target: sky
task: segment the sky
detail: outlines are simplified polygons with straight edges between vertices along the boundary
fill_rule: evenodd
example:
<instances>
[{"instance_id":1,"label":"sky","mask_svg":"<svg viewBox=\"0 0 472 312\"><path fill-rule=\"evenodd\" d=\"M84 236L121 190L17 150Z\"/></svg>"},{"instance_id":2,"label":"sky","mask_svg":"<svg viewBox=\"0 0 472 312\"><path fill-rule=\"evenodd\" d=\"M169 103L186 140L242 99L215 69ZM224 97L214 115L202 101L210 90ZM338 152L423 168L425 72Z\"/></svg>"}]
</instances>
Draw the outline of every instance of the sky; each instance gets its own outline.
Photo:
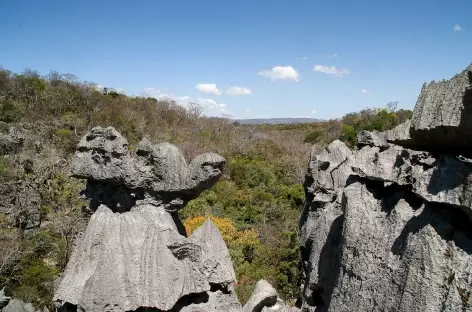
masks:
<instances>
[{"instance_id":1,"label":"sky","mask_svg":"<svg viewBox=\"0 0 472 312\"><path fill-rule=\"evenodd\" d=\"M424 82L449 78L463 70L472 62L472 0L466 0L310 0L238 0L158 0L112 1L16 0L0 2L0 66L15 72L30 68L44 75L52 70L76 75L82 80L96 83L98 88L105 86L130 95L169 97L184 106L191 102L199 103L205 110L205 115L241 118L311 117L324 119L341 117L346 113L374 107L384 107L389 101L399 101L399 108L412 109Z\"/></svg>"}]
</instances>

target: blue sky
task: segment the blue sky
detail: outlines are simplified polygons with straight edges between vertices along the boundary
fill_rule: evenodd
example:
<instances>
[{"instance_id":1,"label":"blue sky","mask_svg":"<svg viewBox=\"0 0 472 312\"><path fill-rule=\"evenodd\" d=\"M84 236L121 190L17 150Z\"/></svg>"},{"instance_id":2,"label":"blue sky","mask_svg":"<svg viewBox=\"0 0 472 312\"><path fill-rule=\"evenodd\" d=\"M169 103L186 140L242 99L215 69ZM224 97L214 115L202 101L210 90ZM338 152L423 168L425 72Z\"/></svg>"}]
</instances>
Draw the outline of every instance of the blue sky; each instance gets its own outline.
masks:
<instances>
[{"instance_id":1,"label":"blue sky","mask_svg":"<svg viewBox=\"0 0 472 312\"><path fill-rule=\"evenodd\" d=\"M399 101L399 108L413 108L422 85L426 81L448 78L462 70L472 61L472 1L468 0L357 0L293 1L271 0L235 1L219 0L89 1L14 0L0 2L0 66L18 72L30 67L45 75L51 70L78 75L80 79L121 90L130 95L170 96L183 105L191 101L202 103L208 115L230 114L237 118L260 117L299 117L332 118L368 107L381 107L390 101Z\"/></svg>"}]
</instances>

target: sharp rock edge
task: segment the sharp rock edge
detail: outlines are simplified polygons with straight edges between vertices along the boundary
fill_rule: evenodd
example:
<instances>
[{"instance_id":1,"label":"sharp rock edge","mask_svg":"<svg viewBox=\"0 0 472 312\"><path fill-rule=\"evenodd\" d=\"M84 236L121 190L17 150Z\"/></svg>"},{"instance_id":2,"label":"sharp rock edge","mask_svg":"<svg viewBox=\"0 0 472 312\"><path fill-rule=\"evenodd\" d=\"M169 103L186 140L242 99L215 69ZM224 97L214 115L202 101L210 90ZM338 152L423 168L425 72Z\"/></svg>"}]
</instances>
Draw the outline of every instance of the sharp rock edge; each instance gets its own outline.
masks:
<instances>
[{"instance_id":1,"label":"sharp rock edge","mask_svg":"<svg viewBox=\"0 0 472 312\"><path fill-rule=\"evenodd\" d=\"M383 133L363 132L358 135L358 149L351 152L341 141L335 141L319 154L311 154L305 182L306 203L300 220L301 234L301 254L303 270L302 311L402 311L406 312L423 311L472 311L472 163L470 159L472 148L472 99L471 95L472 65L450 80L424 84L411 120Z\"/></svg>"}]
</instances>

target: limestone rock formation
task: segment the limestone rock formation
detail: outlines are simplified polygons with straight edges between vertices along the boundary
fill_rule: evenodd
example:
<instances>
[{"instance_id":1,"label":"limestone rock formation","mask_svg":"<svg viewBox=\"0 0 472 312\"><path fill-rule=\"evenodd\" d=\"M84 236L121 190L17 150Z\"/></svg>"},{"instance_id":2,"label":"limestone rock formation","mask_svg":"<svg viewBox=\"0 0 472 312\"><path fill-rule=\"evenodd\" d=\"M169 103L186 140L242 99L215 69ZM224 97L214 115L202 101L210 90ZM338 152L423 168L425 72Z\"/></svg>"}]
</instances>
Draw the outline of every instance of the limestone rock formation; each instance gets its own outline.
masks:
<instances>
[{"instance_id":1,"label":"limestone rock formation","mask_svg":"<svg viewBox=\"0 0 472 312\"><path fill-rule=\"evenodd\" d=\"M269 282L265 280L259 280L251 296L246 304L243 309L244 312L268 312L272 311L277 312L292 312L299 311L299 309L292 307L287 306L279 296L277 292Z\"/></svg>"},{"instance_id":2,"label":"limestone rock formation","mask_svg":"<svg viewBox=\"0 0 472 312\"><path fill-rule=\"evenodd\" d=\"M433 81L424 85L418 98L411 120L391 130L386 132L387 141L412 149L425 150L440 153L447 151L451 153L472 157L472 138L469 133L472 133L472 98L472 63L467 69L449 80L444 80L437 82Z\"/></svg>"},{"instance_id":3,"label":"limestone rock formation","mask_svg":"<svg viewBox=\"0 0 472 312\"><path fill-rule=\"evenodd\" d=\"M219 231L210 220L188 237L176 212L206 188L212 186L222 174L224 159L218 155L210 153L198 156L188 166L179 148L167 143L153 145L146 139L139 143L134 156L128 152L126 139L112 127L104 128L91 129L79 143L72 164L72 171L75 177L87 179L87 188L84 193L91 201L90 207L93 212L86 231L77 242L54 298L60 311L84 311L88 312L103 311L242 311L234 291L235 276L228 250Z\"/></svg>"},{"instance_id":4,"label":"limestone rock formation","mask_svg":"<svg viewBox=\"0 0 472 312\"><path fill-rule=\"evenodd\" d=\"M449 81L425 85L415 108L412 121L384 133L368 132L361 133L358 138L358 150L350 152L342 142L334 141L319 155L311 154L305 185L306 204L300 220L302 261L304 274L302 294L302 311L406 311L472 311L472 164L467 149L472 150L470 112L471 66L466 71Z\"/></svg>"}]
</instances>

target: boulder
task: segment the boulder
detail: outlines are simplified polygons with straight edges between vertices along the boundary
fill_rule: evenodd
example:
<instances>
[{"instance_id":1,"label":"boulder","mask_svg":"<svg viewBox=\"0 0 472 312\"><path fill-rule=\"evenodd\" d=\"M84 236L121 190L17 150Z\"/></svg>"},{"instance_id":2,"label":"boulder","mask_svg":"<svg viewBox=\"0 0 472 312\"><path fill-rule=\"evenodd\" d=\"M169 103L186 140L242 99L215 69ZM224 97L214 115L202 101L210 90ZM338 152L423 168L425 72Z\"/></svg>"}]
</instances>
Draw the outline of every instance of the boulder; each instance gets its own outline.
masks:
<instances>
[{"instance_id":1,"label":"boulder","mask_svg":"<svg viewBox=\"0 0 472 312\"><path fill-rule=\"evenodd\" d=\"M152 144L146 139L140 142L135 154L128 152L126 139L112 127L92 129L80 142L73 160L72 169L74 176L87 179L87 188L84 193L91 201L91 210L93 214L83 235L78 239L54 297L59 311L74 311L79 310L88 312L103 311L180 311L225 310L240 312L241 308L232 285L236 280L228 249L219 231L210 220L188 237L176 211L206 188L211 187L221 175L224 160L221 156L210 153L198 156L188 166L179 148L168 143Z\"/></svg>"},{"instance_id":2,"label":"boulder","mask_svg":"<svg viewBox=\"0 0 472 312\"><path fill-rule=\"evenodd\" d=\"M256 284L255 288L250 298L244 307L244 312L259 312L263 311L268 312L272 311L277 312L292 312L299 311L299 309L294 307L290 307L284 303L282 299L279 297L277 292L269 282L265 280L259 280Z\"/></svg>"},{"instance_id":3,"label":"boulder","mask_svg":"<svg viewBox=\"0 0 472 312\"><path fill-rule=\"evenodd\" d=\"M277 292L269 282L265 280L259 280L256 284L255 288L251 296L247 302L244 307L244 312L258 312L262 311L263 307L270 306L277 304L278 296Z\"/></svg>"}]
</instances>

